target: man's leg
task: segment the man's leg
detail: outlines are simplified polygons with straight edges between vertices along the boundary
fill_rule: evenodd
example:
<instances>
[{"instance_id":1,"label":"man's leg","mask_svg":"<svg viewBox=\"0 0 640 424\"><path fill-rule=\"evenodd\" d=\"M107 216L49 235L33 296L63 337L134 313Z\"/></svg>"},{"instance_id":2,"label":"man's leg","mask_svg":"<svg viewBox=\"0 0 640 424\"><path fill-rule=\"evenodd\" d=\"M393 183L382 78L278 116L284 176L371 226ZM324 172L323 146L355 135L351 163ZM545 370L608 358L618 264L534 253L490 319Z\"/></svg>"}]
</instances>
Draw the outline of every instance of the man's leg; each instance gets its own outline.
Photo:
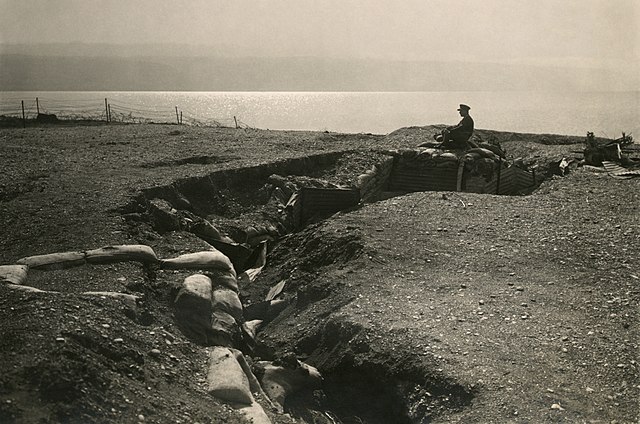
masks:
<instances>
[{"instance_id":1,"label":"man's leg","mask_svg":"<svg viewBox=\"0 0 640 424\"><path fill-rule=\"evenodd\" d=\"M442 131L442 142L440 146L439 147L443 148L447 148L450 140L450 131L446 129Z\"/></svg>"}]
</instances>

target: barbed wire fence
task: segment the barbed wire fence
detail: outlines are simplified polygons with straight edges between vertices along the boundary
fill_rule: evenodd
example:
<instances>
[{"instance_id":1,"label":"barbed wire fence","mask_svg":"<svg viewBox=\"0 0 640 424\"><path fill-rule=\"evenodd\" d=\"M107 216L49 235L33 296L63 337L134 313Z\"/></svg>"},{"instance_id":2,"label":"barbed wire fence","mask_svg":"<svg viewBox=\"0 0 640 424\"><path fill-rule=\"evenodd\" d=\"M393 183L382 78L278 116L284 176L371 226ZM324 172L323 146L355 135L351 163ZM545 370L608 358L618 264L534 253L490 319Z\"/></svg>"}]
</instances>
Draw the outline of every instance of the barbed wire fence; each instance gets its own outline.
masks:
<instances>
[{"instance_id":1,"label":"barbed wire fence","mask_svg":"<svg viewBox=\"0 0 640 424\"><path fill-rule=\"evenodd\" d=\"M44 97L39 97L25 100L0 96L0 119L11 120L22 120L23 127L32 122L77 121L139 124L146 123L171 124L210 127L237 128L252 128L247 124L239 120L234 116L230 118L215 118L203 117L192 111L182 109L177 106L171 109L164 107L156 107L130 103L122 100L98 99L59 99Z\"/></svg>"}]
</instances>

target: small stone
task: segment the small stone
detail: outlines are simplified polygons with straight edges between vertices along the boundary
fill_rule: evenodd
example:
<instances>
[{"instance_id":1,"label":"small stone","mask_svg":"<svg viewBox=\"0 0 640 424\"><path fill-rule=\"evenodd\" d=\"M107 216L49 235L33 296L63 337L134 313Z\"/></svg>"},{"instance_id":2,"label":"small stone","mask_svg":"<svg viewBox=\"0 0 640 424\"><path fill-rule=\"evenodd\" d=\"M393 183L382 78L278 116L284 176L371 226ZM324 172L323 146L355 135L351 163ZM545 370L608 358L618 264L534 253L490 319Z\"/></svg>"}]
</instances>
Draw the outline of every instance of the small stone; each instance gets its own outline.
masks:
<instances>
[{"instance_id":1,"label":"small stone","mask_svg":"<svg viewBox=\"0 0 640 424\"><path fill-rule=\"evenodd\" d=\"M113 340L115 343L122 343L125 341L121 338L117 338Z\"/></svg>"},{"instance_id":2,"label":"small stone","mask_svg":"<svg viewBox=\"0 0 640 424\"><path fill-rule=\"evenodd\" d=\"M586 391L589 393L593 393L595 390L593 388L587 387L586 386Z\"/></svg>"},{"instance_id":3,"label":"small stone","mask_svg":"<svg viewBox=\"0 0 640 424\"><path fill-rule=\"evenodd\" d=\"M59 338L56 338L56 342L60 342L62 343L66 342L65 338L61 337L57 337Z\"/></svg>"},{"instance_id":4,"label":"small stone","mask_svg":"<svg viewBox=\"0 0 640 424\"><path fill-rule=\"evenodd\" d=\"M159 349L155 349L155 348L151 350L150 350L149 354L152 356L157 357L161 355L161 351Z\"/></svg>"},{"instance_id":5,"label":"small stone","mask_svg":"<svg viewBox=\"0 0 640 424\"><path fill-rule=\"evenodd\" d=\"M145 419L144 415L140 414L138 416L138 420L141 421L145 421Z\"/></svg>"},{"instance_id":6,"label":"small stone","mask_svg":"<svg viewBox=\"0 0 640 424\"><path fill-rule=\"evenodd\" d=\"M562 411L565 409L560 405L561 404L555 403L551 405L551 409Z\"/></svg>"},{"instance_id":7,"label":"small stone","mask_svg":"<svg viewBox=\"0 0 640 424\"><path fill-rule=\"evenodd\" d=\"M480 300L478 303L480 304L478 305L484 305L485 301L484 303L484 300Z\"/></svg>"},{"instance_id":8,"label":"small stone","mask_svg":"<svg viewBox=\"0 0 640 424\"><path fill-rule=\"evenodd\" d=\"M102 324L102 327L106 329L110 328L110 325L108 324Z\"/></svg>"},{"instance_id":9,"label":"small stone","mask_svg":"<svg viewBox=\"0 0 640 424\"><path fill-rule=\"evenodd\" d=\"M521 286L517 286L516 289L516 291L524 291L524 288Z\"/></svg>"}]
</instances>

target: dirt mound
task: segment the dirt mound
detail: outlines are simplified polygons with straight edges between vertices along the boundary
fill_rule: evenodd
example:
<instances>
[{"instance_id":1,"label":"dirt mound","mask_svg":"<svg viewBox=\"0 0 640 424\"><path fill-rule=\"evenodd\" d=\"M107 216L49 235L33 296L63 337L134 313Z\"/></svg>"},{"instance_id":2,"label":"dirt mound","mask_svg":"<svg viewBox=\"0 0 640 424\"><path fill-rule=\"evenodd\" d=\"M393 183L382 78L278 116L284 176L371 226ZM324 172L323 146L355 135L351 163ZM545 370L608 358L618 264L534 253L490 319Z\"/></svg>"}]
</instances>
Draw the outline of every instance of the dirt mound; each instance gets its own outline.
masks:
<instances>
[{"instance_id":1,"label":"dirt mound","mask_svg":"<svg viewBox=\"0 0 640 424\"><path fill-rule=\"evenodd\" d=\"M494 196L459 192L387 193L386 198L292 230L267 225L279 216L278 190L308 178L321 179L332 185L348 185L385 155L377 150L411 147L436 127L400 130L387 136L185 128L173 136L168 126L123 126L115 127L63 127L2 130L0 148L8 171L0 176L0 218L5 224L0 241L2 264L14 264L24 256L69 251L83 251L113 244L151 246L160 260L209 249L210 243L189 230L204 218L240 245L256 235L271 236L265 267L256 279L239 287L245 311L263 301L271 289L279 308L260 328L251 358L269 360L292 357L317 367L324 376L323 391L305 391L284 401L290 416L275 413L266 399L256 396L272 422L483 422L632 421L638 417L638 287L638 179L619 181L584 169L549 179L531 196ZM183 280L193 272L128 262L47 271L29 270L27 283L45 292L17 291L4 283L0 286L0 422L244 422L242 416L207 392L205 373L210 351L184 336L175 321L173 302ZM571 154L571 139L502 133L479 130L479 136L500 142L508 151L542 161L556 154ZM149 211L152 203L176 227L159 227ZM115 291L131 296L87 295L87 291Z\"/></svg>"}]
</instances>

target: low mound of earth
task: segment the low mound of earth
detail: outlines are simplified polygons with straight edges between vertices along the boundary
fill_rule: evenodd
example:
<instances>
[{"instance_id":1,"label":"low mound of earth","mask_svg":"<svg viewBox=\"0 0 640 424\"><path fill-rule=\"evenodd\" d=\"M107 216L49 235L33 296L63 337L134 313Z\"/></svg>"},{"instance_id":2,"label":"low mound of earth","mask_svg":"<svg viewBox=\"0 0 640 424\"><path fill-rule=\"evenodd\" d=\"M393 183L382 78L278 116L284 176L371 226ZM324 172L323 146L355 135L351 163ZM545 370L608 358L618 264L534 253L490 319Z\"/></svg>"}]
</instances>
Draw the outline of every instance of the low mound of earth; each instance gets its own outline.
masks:
<instances>
[{"instance_id":1,"label":"low mound of earth","mask_svg":"<svg viewBox=\"0 0 640 424\"><path fill-rule=\"evenodd\" d=\"M271 245L265 269L252 285L241 288L243 304L259 302L274 284L285 281L281 297L290 300L289 306L260 332L254 358L268 359L290 352L320 370L324 377L324 389L288 399L287 416L265 408L272 422L410 423L415 422L634 422L639 418L638 311L640 275L639 179L621 180L587 169L576 169L564 177L550 177L530 196L501 196L444 192L402 194L338 214L283 237ZM0 284L0 422L244 422L234 409L207 394L205 379L208 347L199 346L182 335L171 310L175 289L187 274L124 263L48 271L30 271L28 284L58 293L18 292ZM402 129L388 135L219 129L150 125L0 129L3 171L0 177L0 264L12 264L25 256L122 244L151 244L159 255L173 256L206 248L206 243L187 232L133 231L120 212L143 190L179 180L328 152L349 152L346 160L313 176L339 184L351 182L371 165L380 150L413 147L431 138L439 126ZM580 137L505 133L479 130L481 140L500 142L510 156L543 167L564 157L577 157L584 146ZM133 304L106 297L82 295L87 291L115 291L139 295L143 301Z\"/></svg>"}]
</instances>

